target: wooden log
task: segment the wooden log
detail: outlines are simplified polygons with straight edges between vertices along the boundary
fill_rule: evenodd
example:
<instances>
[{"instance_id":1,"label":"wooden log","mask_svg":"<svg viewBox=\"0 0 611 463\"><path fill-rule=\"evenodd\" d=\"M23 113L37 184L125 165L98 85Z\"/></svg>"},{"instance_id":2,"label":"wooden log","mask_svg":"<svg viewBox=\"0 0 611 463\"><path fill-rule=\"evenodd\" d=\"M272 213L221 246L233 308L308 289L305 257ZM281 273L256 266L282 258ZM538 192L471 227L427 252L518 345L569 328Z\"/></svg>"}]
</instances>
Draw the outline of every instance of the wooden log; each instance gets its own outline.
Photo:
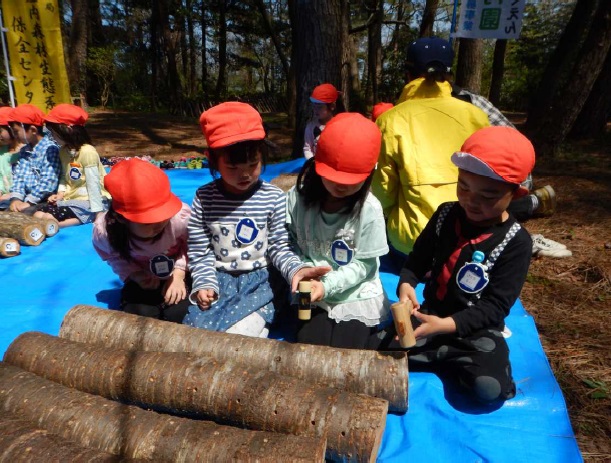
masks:
<instances>
[{"instance_id":1,"label":"wooden log","mask_svg":"<svg viewBox=\"0 0 611 463\"><path fill-rule=\"evenodd\" d=\"M12 212L0 211L0 221L7 221L11 222L16 221L23 223L33 224L41 227L47 237L55 236L59 230L59 222L52 218L38 218L19 212Z\"/></svg>"},{"instance_id":2,"label":"wooden log","mask_svg":"<svg viewBox=\"0 0 611 463\"><path fill-rule=\"evenodd\" d=\"M260 369L264 369L351 392L360 393L388 400L390 411L402 413L408 409L408 368L407 357L404 352L386 353L362 350L342 349L304 344L293 344L282 341L249 337L203 330L183 325L170 323L117 311L102 309L85 305L75 305L64 317L59 336L68 339L130 350L184 352L190 352L200 355L209 355L218 360L238 362Z\"/></svg>"},{"instance_id":3,"label":"wooden log","mask_svg":"<svg viewBox=\"0 0 611 463\"><path fill-rule=\"evenodd\" d=\"M148 407L192 414L252 429L327 438L326 458L353 461L375 461L385 426L388 404L385 400L307 383L298 379L229 362L220 362L209 357L197 356L188 353L127 351L71 341L41 333L26 332L14 340L5 353L4 361L64 385L111 399L138 403Z\"/></svg>"},{"instance_id":4,"label":"wooden log","mask_svg":"<svg viewBox=\"0 0 611 463\"><path fill-rule=\"evenodd\" d=\"M0 237L0 256L7 257L11 257L20 254L20 244L16 239Z\"/></svg>"},{"instance_id":5,"label":"wooden log","mask_svg":"<svg viewBox=\"0 0 611 463\"><path fill-rule=\"evenodd\" d=\"M10 221L2 220L0 223L0 236L16 239L20 244L24 245L37 246L45 239L45 234L42 228L38 225L24 223L17 221Z\"/></svg>"},{"instance_id":6,"label":"wooden log","mask_svg":"<svg viewBox=\"0 0 611 463\"><path fill-rule=\"evenodd\" d=\"M0 363L0 416L9 412L36 423L43 429L80 445L128 458L161 462L197 462L201 461L218 462L301 462L324 461L325 439L266 432L254 431L219 425L212 422L184 418L148 411L64 386L5 363Z\"/></svg>"},{"instance_id":7,"label":"wooden log","mask_svg":"<svg viewBox=\"0 0 611 463\"><path fill-rule=\"evenodd\" d=\"M104 452L79 446L37 427L31 422L17 417L4 411L0 416L0 463L5 462L15 463L20 462L26 463L35 462L71 462L78 463L89 462L93 463L104 462L114 462L127 461L126 459Z\"/></svg>"}]
</instances>

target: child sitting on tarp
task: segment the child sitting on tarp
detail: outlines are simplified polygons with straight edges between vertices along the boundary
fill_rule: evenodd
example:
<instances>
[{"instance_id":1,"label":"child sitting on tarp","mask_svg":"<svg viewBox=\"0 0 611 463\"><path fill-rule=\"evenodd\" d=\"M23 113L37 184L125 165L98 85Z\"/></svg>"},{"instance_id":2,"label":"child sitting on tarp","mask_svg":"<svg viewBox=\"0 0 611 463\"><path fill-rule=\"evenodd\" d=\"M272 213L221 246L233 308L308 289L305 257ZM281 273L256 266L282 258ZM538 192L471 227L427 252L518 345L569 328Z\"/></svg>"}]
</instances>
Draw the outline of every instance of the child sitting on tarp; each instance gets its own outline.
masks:
<instances>
[{"instance_id":1,"label":"child sitting on tarp","mask_svg":"<svg viewBox=\"0 0 611 463\"><path fill-rule=\"evenodd\" d=\"M520 185L534 166L535 158L534 148L528 139L514 128L497 126L480 129L467 139L460 150L452 155L452 161L459 169L457 189L458 202L442 203L418 238L401 271L397 293L401 301L410 300L414 306L416 346L409 352L410 370L423 370L449 373L468 394L485 403L509 399L515 396L515 384L512 378L508 346L503 336L504 319L519 296L529 268L532 244L530 234L506 211L512 199L528 192ZM416 298L415 287L425 281L424 301L421 306Z\"/></svg>"},{"instance_id":2,"label":"child sitting on tarp","mask_svg":"<svg viewBox=\"0 0 611 463\"><path fill-rule=\"evenodd\" d=\"M0 200L6 200L10 199L10 188L13 182L13 171L19 158L19 151L23 145L14 136L9 126L9 115L12 111L12 108L8 106L0 107Z\"/></svg>"}]
</instances>

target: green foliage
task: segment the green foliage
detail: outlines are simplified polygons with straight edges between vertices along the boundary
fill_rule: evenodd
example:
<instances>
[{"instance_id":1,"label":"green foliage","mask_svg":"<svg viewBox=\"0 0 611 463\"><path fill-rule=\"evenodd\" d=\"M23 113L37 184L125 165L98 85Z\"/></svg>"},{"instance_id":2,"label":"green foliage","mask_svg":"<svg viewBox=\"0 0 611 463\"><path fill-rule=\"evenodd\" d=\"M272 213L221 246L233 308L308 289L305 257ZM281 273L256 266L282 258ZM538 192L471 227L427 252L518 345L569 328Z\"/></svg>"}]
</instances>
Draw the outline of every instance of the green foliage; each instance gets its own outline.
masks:
<instances>
[{"instance_id":1,"label":"green foliage","mask_svg":"<svg viewBox=\"0 0 611 463\"><path fill-rule=\"evenodd\" d=\"M116 73L116 49L110 45L106 47L93 47L89 49L86 64L88 73L96 78L101 88L100 97L100 104L104 107L107 105L110 97L111 86L114 81Z\"/></svg>"}]
</instances>

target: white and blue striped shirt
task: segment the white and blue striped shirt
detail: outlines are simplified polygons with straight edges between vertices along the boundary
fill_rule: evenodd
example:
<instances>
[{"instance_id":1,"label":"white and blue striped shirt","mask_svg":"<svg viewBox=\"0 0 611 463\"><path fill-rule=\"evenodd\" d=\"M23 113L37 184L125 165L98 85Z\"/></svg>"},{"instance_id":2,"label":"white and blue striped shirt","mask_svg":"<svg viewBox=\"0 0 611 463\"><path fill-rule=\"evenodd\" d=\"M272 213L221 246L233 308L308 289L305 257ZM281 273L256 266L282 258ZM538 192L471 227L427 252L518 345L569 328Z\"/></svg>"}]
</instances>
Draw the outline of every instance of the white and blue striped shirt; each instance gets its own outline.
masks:
<instances>
[{"instance_id":1,"label":"white and blue striped shirt","mask_svg":"<svg viewBox=\"0 0 611 463\"><path fill-rule=\"evenodd\" d=\"M219 295L219 289L215 271L237 272L246 272L273 265L280 271L286 280L290 283L296 271L305 266L291 247L286 226L286 203L285 196L281 189L261 180L254 190L244 195L234 195L225 191L220 180L216 180L198 188L192 206L192 212L188 227L188 261L193 280L192 294L202 289L212 289Z\"/></svg>"}]
</instances>

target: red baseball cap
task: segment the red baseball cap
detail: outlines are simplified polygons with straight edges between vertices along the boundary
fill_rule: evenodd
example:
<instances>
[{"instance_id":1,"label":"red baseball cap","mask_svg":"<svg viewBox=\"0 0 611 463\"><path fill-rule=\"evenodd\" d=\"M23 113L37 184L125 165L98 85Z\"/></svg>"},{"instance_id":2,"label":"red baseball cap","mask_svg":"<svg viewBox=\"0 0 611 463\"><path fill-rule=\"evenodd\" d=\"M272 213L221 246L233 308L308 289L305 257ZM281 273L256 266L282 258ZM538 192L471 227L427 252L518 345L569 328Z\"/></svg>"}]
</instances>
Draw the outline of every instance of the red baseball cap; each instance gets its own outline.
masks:
<instances>
[{"instance_id":1,"label":"red baseball cap","mask_svg":"<svg viewBox=\"0 0 611 463\"><path fill-rule=\"evenodd\" d=\"M261 140L265 138L265 133L261 116L257 110L248 104L239 102L226 102L215 106L202 113L199 120L201 127L209 148L220 148L244 141L251 140Z\"/></svg>"},{"instance_id":2,"label":"red baseball cap","mask_svg":"<svg viewBox=\"0 0 611 463\"><path fill-rule=\"evenodd\" d=\"M535 151L531 142L516 129L504 126L491 126L480 129L471 135L464 143L460 150L452 155L451 159L454 164L461 169L472 173L519 186L527 177L534 167L535 163Z\"/></svg>"},{"instance_id":3,"label":"red baseball cap","mask_svg":"<svg viewBox=\"0 0 611 463\"><path fill-rule=\"evenodd\" d=\"M45 122L64 124L69 126L78 125L83 127L90 116L81 107L70 104L59 104L54 106L44 118Z\"/></svg>"},{"instance_id":4,"label":"red baseball cap","mask_svg":"<svg viewBox=\"0 0 611 463\"><path fill-rule=\"evenodd\" d=\"M29 104L21 104L11 110L9 121L14 122L18 122L24 124L29 124L37 126L42 126L44 123L44 113L37 107L33 105Z\"/></svg>"},{"instance_id":5,"label":"red baseball cap","mask_svg":"<svg viewBox=\"0 0 611 463\"><path fill-rule=\"evenodd\" d=\"M172 193L168 176L159 168L149 162L135 158L118 162L104 178L104 185L112 197L112 208L126 219L133 222L148 224L161 222L169 219L178 213L182 207L182 201Z\"/></svg>"},{"instance_id":6,"label":"red baseball cap","mask_svg":"<svg viewBox=\"0 0 611 463\"><path fill-rule=\"evenodd\" d=\"M366 180L375 167L380 152L381 142L381 133L375 123L358 113L341 113L336 116L326 125L319 138L315 158L315 169L318 174L328 180L347 185L353 185Z\"/></svg>"},{"instance_id":7,"label":"red baseball cap","mask_svg":"<svg viewBox=\"0 0 611 463\"><path fill-rule=\"evenodd\" d=\"M336 102L340 93L337 90L332 84L328 83L324 83L314 88L309 100L314 103L319 103L327 104Z\"/></svg>"},{"instance_id":8,"label":"red baseball cap","mask_svg":"<svg viewBox=\"0 0 611 463\"><path fill-rule=\"evenodd\" d=\"M12 113L13 108L9 106L2 106L4 107L0 107L0 125L6 126L9 125L10 118L10 114Z\"/></svg>"},{"instance_id":9,"label":"red baseball cap","mask_svg":"<svg viewBox=\"0 0 611 463\"><path fill-rule=\"evenodd\" d=\"M379 116L386 111L394 107L393 103L391 103L381 102L374 105L372 111L372 121L376 121Z\"/></svg>"}]
</instances>

